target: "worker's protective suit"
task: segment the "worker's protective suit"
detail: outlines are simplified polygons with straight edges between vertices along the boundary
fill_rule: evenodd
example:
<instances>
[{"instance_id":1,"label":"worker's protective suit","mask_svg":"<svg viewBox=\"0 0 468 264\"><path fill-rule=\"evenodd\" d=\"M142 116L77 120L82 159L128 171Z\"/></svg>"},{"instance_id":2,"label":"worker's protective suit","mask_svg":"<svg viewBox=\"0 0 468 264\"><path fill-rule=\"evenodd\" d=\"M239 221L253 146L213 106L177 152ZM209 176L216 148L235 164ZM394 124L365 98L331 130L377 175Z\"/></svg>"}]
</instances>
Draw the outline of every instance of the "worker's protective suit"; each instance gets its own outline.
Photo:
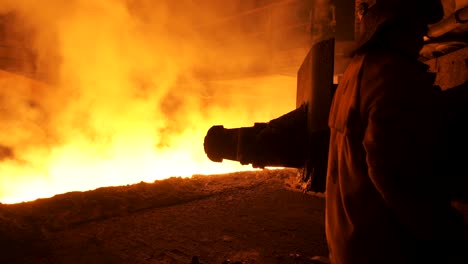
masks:
<instances>
[{"instance_id":1,"label":"worker's protective suit","mask_svg":"<svg viewBox=\"0 0 468 264\"><path fill-rule=\"evenodd\" d=\"M443 261L437 263L455 263L455 255L449 252L447 248L454 250L458 242L462 223L451 206L445 179L441 171L440 155L442 151L441 137L442 119L440 104L440 90L433 86L434 76L427 72L428 67L417 61L418 52L422 46L423 25L401 17L394 18L371 23L373 32L360 44L337 89L330 112L329 125L331 130L326 191L326 231L332 264L386 264L425 263L424 261ZM379 17L374 12L370 17Z\"/></svg>"}]
</instances>

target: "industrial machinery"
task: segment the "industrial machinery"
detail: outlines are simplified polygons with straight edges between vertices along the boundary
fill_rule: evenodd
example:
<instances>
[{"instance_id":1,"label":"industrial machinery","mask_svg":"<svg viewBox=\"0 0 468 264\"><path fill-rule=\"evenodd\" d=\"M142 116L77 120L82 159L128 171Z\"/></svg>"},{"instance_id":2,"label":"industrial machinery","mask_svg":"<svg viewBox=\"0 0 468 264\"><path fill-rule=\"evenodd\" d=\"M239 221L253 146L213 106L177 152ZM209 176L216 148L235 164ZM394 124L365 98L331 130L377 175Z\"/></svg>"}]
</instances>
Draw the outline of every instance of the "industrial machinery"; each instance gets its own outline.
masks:
<instances>
[{"instance_id":1,"label":"industrial machinery","mask_svg":"<svg viewBox=\"0 0 468 264\"><path fill-rule=\"evenodd\" d=\"M318 192L324 191L327 161L329 132L328 127L328 112L336 85L333 84L333 71L334 39L330 38L319 42L313 46L299 70L298 79L297 108L289 113L265 123L257 123L252 127L247 127L227 129L220 125L212 127L206 135L204 145L208 157L213 161L220 162L224 159L239 161L242 165L252 164L253 168L276 167L289 167L303 169L303 177L310 181L309 189Z\"/></svg>"},{"instance_id":2,"label":"industrial machinery","mask_svg":"<svg viewBox=\"0 0 468 264\"><path fill-rule=\"evenodd\" d=\"M290 167L300 169L301 177L308 191L323 192L325 188L329 133L327 122L329 109L340 72L333 66L344 63L337 60L336 40L340 41L340 27L338 15L343 13L344 6L340 6L341 1L315 1L321 3L328 2L329 6L315 6L316 13L328 14L328 17L315 19L310 27L314 30L314 43L298 71L297 78L297 109L268 122L258 123L251 127L232 128L228 129L220 125L213 126L206 135L204 144L205 152L212 161L220 162L224 159L239 161L242 165L252 164L254 168L275 167ZM457 143L452 144L462 153L468 149L468 144L464 136L468 131L463 130L468 114L468 12L467 1L443 1L446 12L445 17L441 22L431 26L420 59L430 66L432 71L437 73L436 84L444 90L447 114L451 119L450 130ZM459 195L467 185L468 171L462 166L455 166L460 180L453 185L459 187ZM452 159L456 164L465 164L466 156L455 155ZM358 12L363 1L356 1L355 6ZM317 11L320 8L329 8L332 12Z\"/></svg>"}]
</instances>

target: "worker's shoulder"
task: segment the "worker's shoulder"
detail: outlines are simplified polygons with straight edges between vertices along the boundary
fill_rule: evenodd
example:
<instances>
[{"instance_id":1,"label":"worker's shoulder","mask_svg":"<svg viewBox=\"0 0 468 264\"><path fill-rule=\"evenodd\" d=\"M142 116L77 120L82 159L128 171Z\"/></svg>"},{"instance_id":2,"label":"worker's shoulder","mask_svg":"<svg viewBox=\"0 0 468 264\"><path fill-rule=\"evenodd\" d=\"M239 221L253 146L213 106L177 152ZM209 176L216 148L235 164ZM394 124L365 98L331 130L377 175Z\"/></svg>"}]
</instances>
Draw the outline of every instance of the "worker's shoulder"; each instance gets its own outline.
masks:
<instances>
[{"instance_id":1,"label":"worker's shoulder","mask_svg":"<svg viewBox=\"0 0 468 264\"><path fill-rule=\"evenodd\" d=\"M376 50L364 54L364 61L361 73L360 83L361 95L364 101L369 100L369 104L378 98L388 100L405 98L411 100L411 98L417 98L425 94L429 95L432 94L432 89L435 79L435 75L428 72L428 67L417 59L406 56L397 51L387 50Z\"/></svg>"},{"instance_id":2,"label":"worker's shoulder","mask_svg":"<svg viewBox=\"0 0 468 264\"><path fill-rule=\"evenodd\" d=\"M428 83L429 82L433 82L431 75L428 71L430 67L414 58L410 57L400 52L391 50L375 50L364 54L363 71L363 75L372 79L376 78L381 79L385 79L390 82L399 80L407 82L411 82L411 81Z\"/></svg>"},{"instance_id":3,"label":"worker's shoulder","mask_svg":"<svg viewBox=\"0 0 468 264\"><path fill-rule=\"evenodd\" d=\"M418 72L423 73L428 72L428 66L415 58L407 55L405 53L394 50L389 49L385 50L374 50L367 52L364 56L364 67L371 67L375 69L379 69L387 71L390 70L399 73L413 74Z\"/></svg>"}]
</instances>

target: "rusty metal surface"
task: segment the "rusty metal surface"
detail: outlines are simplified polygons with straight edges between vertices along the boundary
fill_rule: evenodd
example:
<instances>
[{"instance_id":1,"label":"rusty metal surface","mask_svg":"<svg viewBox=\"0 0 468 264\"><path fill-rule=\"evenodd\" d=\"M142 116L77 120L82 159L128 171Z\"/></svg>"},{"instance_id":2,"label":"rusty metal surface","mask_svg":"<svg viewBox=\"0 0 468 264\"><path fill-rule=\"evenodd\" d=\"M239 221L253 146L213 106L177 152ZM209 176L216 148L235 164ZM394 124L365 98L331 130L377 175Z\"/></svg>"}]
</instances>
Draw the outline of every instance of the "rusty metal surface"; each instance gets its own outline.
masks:
<instances>
[{"instance_id":1,"label":"rusty metal surface","mask_svg":"<svg viewBox=\"0 0 468 264\"><path fill-rule=\"evenodd\" d=\"M437 73L437 76L435 84L440 86L443 90L462 84L468 80L468 47L456 51L448 54L425 62L430 66L430 71Z\"/></svg>"},{"instance_id":2,"label":"rusty metal surface","mask_svg":"<svg viewBox=\"0 0 468 264\"><path fill-rule=\"evenodd\" d=\"M428 36L431 37L438 37L448 32L456 29L462 25L463 24L468 22L468 7L466 7L456 11L448 17L444 19L440 22L436 24L430 26Z\"/></svg>"}]
</instances>

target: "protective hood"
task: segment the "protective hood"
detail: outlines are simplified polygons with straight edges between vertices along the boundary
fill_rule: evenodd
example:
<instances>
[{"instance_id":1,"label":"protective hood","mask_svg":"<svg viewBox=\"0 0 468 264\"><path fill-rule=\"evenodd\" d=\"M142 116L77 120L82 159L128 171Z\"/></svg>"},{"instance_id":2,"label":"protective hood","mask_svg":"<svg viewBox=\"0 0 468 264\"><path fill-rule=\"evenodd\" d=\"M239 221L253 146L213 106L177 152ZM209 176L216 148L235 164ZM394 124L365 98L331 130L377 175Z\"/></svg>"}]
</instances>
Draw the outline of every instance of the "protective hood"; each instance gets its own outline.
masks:
<instances>
[{"instance_id":1,"label":"protective hood","mask_svg":"<svg viewBox=\"0 0 468 264\"><path fill-rule=\"evenodd\" d=\"M442 4L440 0L376 0L376 3L369 8L366 14L362 17L361 24L361 35L358 44L358 48L362 47L372 39L384 26L394 20L403 19L412 23L423 25L427 25L435 23L439 21L443 18L444 13Z\"/></svg>"}]
</instances>

